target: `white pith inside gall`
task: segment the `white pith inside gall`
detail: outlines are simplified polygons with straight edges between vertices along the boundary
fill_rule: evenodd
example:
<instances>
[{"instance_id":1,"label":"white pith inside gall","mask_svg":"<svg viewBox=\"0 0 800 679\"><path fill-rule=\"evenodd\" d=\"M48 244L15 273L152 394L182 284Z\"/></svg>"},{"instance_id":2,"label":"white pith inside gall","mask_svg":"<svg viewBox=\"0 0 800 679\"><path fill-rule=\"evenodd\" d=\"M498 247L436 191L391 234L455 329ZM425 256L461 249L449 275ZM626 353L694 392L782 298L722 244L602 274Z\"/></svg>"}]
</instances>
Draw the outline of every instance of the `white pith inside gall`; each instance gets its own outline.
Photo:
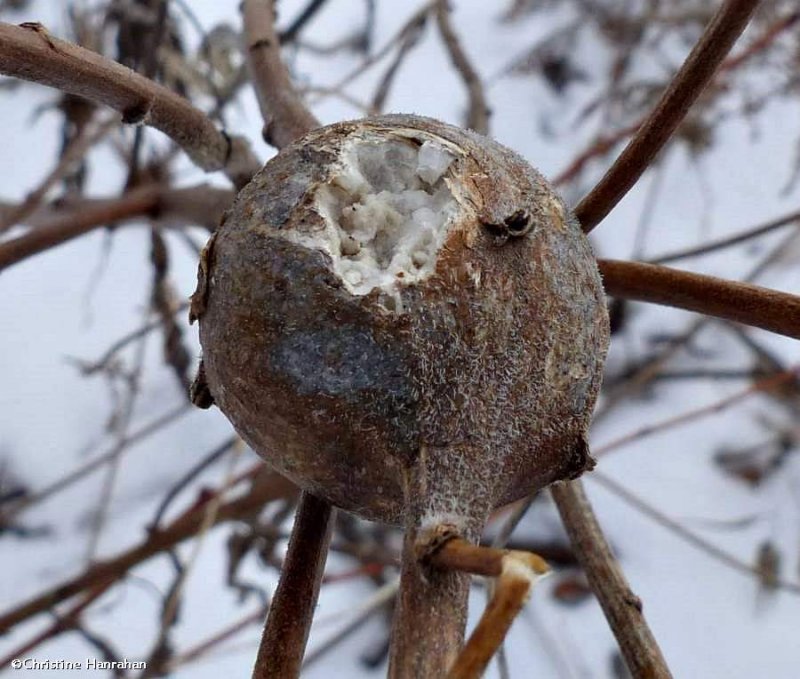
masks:
<instances>
[{"instance_id":1,"label":"white pith inside gall","mask_svg":"<svg viewBox=\"0 0 800 679\"><path fill-rule=\"evenodd\" d=\"M384 139L356 139L347 145L340 155L337 174L316 192L316 208L325 221L324 229L313 234L294 234L290 236L305 246L323 250L331 257L333 269L351 295L365 295L377 288L386 293L391 311L401 311L399 287L419 282L434 273L438 252L458 211L458 205L446 181L447 172L456 157L454 153L435 141L426 141L420 145L400 138Z\"/></svg>"}]
</instances>

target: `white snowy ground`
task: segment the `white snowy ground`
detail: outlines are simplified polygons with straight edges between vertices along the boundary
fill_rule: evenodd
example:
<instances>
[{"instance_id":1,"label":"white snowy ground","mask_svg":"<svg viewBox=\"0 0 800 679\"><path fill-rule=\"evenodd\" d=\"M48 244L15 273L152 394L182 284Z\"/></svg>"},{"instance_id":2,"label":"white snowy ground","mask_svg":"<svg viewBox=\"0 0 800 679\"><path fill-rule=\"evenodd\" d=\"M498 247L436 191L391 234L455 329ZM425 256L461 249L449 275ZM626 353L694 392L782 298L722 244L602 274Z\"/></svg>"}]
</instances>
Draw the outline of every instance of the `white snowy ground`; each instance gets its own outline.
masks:
<instances>
[{"instance_id":1,"label":"white snowy ground","mask_svg":"<svg viewBox=\"0 0 800 679\"><path fill-rule=\"evenodd\" d=\"M11 268L0 276L0 451L5 467L37 489L111 446L104 428L112 406L101 378L83 379L66 357L95 358L145 317L150 276L147 232L134 226L117 230L106 256L107 237L101 230ZM800 675L799 596L761 593L757 583L693 549L589 480L586 485L676 678L793 679ZM721 413L643 440L602 459L598 468L716 545L750 563L763 540L772 540L783 556L782 577L797 582L800 547L800 467L796 452L782 471L755 492L720 473L710 460L718 447L744 445L766 437L759 415L786 419L773 402L757 396ZM696 163L680 148L669 153L645 255L653 255L736 231L797 207L799 191L778 195L791 167L799 119L796 106L770 106L753 129L738 122L721 127L714 150ZM228 423L214 410L192 412L126 454L100 551L106 557L138 541L161 495L199 456L229 435ZM552 602L551 584L543 584L512 631L507 646L513 677L609 678L613 639L595 602L568 607ZM89 536L82 524L100 489L101 473L24 515L26 525L51 525L55 536L44 540L0 539L0 610L82 570ZM493 135L525 156L548 177L556 175L591 137L593 126L572 127L581 100L572 92L560 100L538 78L501 78L489 88ZM32 121L32 109L55 99L53 91L27 87L3 95L0 200L20 200L49 168L58 145L58 115L47 111ZM169 581L167 561L160 557L135 570L135 577L91 609L85 620L132 660L152 644L161 592ZM418 113L460 123L466 96L431 26L407 60L388 99L387 110ZM230 528L212 532L205 540L187 584L186 606L174 636L179 652L255 608L255 600L241 607L224 584L224 542ZM477 67L487 77L568 17L559 9L507 26L496 22L503 3L456 0L454 20ZM689 382L659 383L651 399L631 402L593 428L595 447L648 423L707 404L744 387L742 382ZM159 336L147 342L145 380L133 416L133 430L182 400L173 376L161 363ZM341 627L373 590L366 582L353 581L324 586L309 647L311 652ZM628 258L653 174L625 199L593 236L599 254ZM357 659L384 634L373 620L305 673L309 678L380 677L385 670L367 672ZM608 366L618 369L626 352L641 352L646 335L686 329L694 316L658 307L637 306L631 333L617 339ZM175 677L249 676L259 631L256 625L221 652L173 673ZM331 0L303 37L326 44L349 32L362 18L361 0ZM709 358L677 357L675 366L744 366L749 356L710 323L698 339ZM300 79L330 85L356 64L355 57L342 54L315 59L305 53L292 63ZM739 279L752 264L752 247L679 263L703 272ZM124 179L119 165L105 146L91 155L91 193L112 196ZM375 46L381 46L417 7L418 2L379 1ZM247 92L228 125L249 135L264 159L273 153L260 140L260 118L252 94ZM239 22L236 0L196 0L190 4L206 27ZM183 244L171 236L173 276L184 298L194 289L195 263ZM40 0L28 11L5 18L15 22L39 20L60 35L66 3ZM35 652L38 659L82 659L93 652L75 635L63 635ZM789 258L759 282L788 291L800 291L800 274L795 259ZM558 535L555 510L541 506L520 530L545 537ZM42 616L0 639L0 655L12 650L51 621ZM330 97L313 108L324 123L359 116L349 105ZM754 335L792 365L800 360L797 343L754 330ZM602 56L595 44L573 47L585 66L597 69ZM381 68L352 85L349 93L367 98ZM573 202L606 165L600 161L567 198ZM736 530L709 528L710 522L757 518ZM282 20L294 16L306 0L282 0ZM202 480L215 486L225 477L226 465L221 463ZM345 572L353 563L332 554L328 571ZM202 177L185 161L179 177L188 185ZM249 558L244 574L263 581L266 573ZM471 617L481 608L484 593L475 589ZM249 452L236 465L240 470L256 458ZM544 122L555 127L555 138L542 135ZM197 353L196 330L186 331ZM783 235L766 238L760 252Z\"/></svg>"}]
</instances>

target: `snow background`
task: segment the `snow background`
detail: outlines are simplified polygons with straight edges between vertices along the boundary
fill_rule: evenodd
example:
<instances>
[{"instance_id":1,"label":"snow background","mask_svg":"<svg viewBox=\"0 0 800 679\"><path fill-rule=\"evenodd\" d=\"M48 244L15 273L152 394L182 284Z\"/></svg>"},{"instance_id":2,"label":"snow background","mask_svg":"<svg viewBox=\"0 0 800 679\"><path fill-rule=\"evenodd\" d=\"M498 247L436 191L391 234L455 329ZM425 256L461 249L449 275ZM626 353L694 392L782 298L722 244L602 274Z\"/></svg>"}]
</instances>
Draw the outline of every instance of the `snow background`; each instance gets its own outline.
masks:
<instances>
[{"instance_id":1,"label":"snow background","mask_svg":"<svg viewBox=\"0 0 800 679\"><path fill-rule=\"evenodd\" d=\"M93 359L146 318L151 273L147 231L130 225L109 237L100 230L17 265L0 275L0 458L13 474L39 488L114 445L104 426L111 410L109 391L101 378L83 378L66 357ZM695 550L591 481L585 485L676 678L792 679L800 674L800 597L760 591L758 583ZM755 490L719 473L711 459L719 447L759 442L766 435L758 416L780 417L773 402L759 395L703 420L646 438L602 459L598 468L716 545L750 563L763 540L771 540L783 554L782 577L797 582L800 547L800 466L796 455L770 480ZM719 130L713 151L694 161L681 146L668 151L645 257L729 234L797 207L799 190L780 195L793 161L799 120L796 102L770 105L754 124L728 121ZM111 556L138 541L162 494L204 453L229 436L230 428L217 410L188 413L125 454L99 556ZM543 584L511 631L507 645L512 677L609 678L613 639L594 600L570 608L552 601L553 578ZM50 525L53 539L24 540L5 534L0 541L0 608L4 609L84 569L88 535L83 525L104 476L99 473L24 514L25 525ZM557 98L540 78L497 79L488 90L493 136L522 154L547 176L556 176L594 135L597 125L575 126L573 114L582 104L575 90ZM48 170L58 151L60 116L49 110L32 120L32 110L55 100L52 90L27 86L1 96L0 200L19 201ZM156 632L161 596L172 575L162 556L134 570L136 575L92 607L84 619L132 660L147 652ZM496 20L504 3L456 0L453 21L481 75L489 76L569 17L562 6L506 26ZM467 95L430 23L420 44L406 59L387 103L387 112L414 112L460 124ZM255 600L241 606L224 583L227 527L207 535L187 583L185 606L174 636L179 652L257 607ZM657 384L650 399L630 401L592 428L595 447L637 428L714 401L745 386L743 382L681 381ZM147 341L143 387L133 413L132 431L180 403L182 396L171 372L162 365L159 335ZM592 236L601 256L628 258L654 173L649 173ZM311 652L340 628L374 589L367 581L353 580L324 586L309 646ZM311 678L384 676L385 668L369 673L358 657L382 639L381 623L375 618L303 674ZM626 354L640 351L648 334L683 331L696 318L689 313L637 304L632 328L614 343L608 369L619 369ZM217 653L173 673L173 677L249 676L260 629L255 625ZM330 43L364 20L361 0L331 0L303 35L309 42ZM712 354L705 360L678 354L675 367L748 365L748 354L710 322L698 337L698 345ZM303 52L288 55L299 80L331 85L357 64L357 57L344 53L320 58ZM753 247L743 246L712 256L682 261L676 266L739 279L753 263ZM90 153L89 193L99 196L115 195L124 180L124 169L105 145ZM246 89L229 117L228 128L248 136L263 159L273 154L260 138L261 120L253 94ZM374 49L384 44L419 5L385 0L378 3ZM196 263L182 242L170 235L173 281L184 298L194 290ZM8 22L40 21L62 36L66 3L40 0L30 10L6 15ZM225 21L239 26L238 1L194 0L192 8L207 29ZM76 635L63 635L34 652L37 659L82 659L95 653ZM800 267L790 255L758 283L792 292L800 290ZM521 527L525 535L558 536L558 520L553 507L540 504ZM41 615L0 639L0 655L12 650L51 622ZM800 361L797 342L752 330L754 336L792 365ZM313 111L325 123L360 115L340 99L326 98ZM574 204L611 159L593 163L580 184L564 194ZM368 99L383 69L378 67L350 86L349 93ZM180 184L213 181L225 186L224 177L206 177L181 160ZM598 44L575 44L582 64L600 63L603 55ZM742 529L712 530L706 522L758 517ZM205 473L200 484L219 485L228 473L224 462ZM242 575L263 582L270 575L250 557ZM354 562L334 553L327 564L330 574L349 570ZM305 5L305 0L282 0L283 24ZM485 593L474 587L471 611L473 623L482 608ZM784 236L783 232L757 241L761 253ZM248 450L235 465L240 472L256 458ZM190 490L173 509L173 516L195 498ZM185 335L198 353L195 328ZM555 137L542 134L544 125L556 126ZM186 26L184 36L195 41L198 35Z\"/></svg>"}]
</instances>

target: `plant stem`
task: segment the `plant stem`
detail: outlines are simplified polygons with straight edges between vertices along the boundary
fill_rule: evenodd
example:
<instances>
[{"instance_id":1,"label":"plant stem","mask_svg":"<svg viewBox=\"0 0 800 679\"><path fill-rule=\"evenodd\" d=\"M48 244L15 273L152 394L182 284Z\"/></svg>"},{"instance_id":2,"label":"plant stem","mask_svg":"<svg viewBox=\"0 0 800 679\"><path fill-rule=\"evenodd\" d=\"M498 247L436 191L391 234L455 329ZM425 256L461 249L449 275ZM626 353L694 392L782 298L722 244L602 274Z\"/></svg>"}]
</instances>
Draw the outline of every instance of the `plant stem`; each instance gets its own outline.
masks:
<instances>
[{"instance_id":1,"label":"plant stem","mask_svg":"<svg viewBox=\"0 0 800 679\"><path fill-rule=\"evenodd\" d=\"M403 551L400 589L393 625L389 670L389 679L415 679L423 677L444 677L458 655L463 643L466 621L467 603L470 579L466 573L436 569L419 561L420 540L418 528L415 522L406 529Z\"/></svg>"},{"instance_id":2,"label":"plant stem","mask_svg":"<svg viewBox=\"0 0 800 679\"><path fill-rule=\"evenodd\" d=\"M265 123L263 132L264 140L280 149L317 127L319 123L306 107L295 90L288 72L281 59L280 42L274 27L275 8L273 0L245 0L242 6L245 32L247 61L258 100Z\"/></svg>"},{"instance_id":3,"label":"plant stem","mask_svg":"<svg viewBox=\"0 0 800 679\"><path fill-rule=\"evenodd\" d=\"M650 264L612 260L599 260L598 264L607 294L616 297L670 306L752 326L787 336L800 339L800 297L790 294L746 283L742 283Z\"/></svg>"},{"instance_id":4,"label":"plant stem","mask_svg":"<svg viewBox=\"0 0 800 679\"><path fill-rule=\"evenodd\" d=\"M451 9L447 0L440 0L436 7L436 21L443 41L454 67L467 88L469 100L469 107L465 126L483 135L489 135L489 123L490 109L487 103L484 89L480 76L467 55L455 30L450 19L450 13Z\"/></svg>"},{"instance_id":5,"label":"plant stem","mask_svg":"<svg viewBox=\"0 0 800 679\"><path fill-rule=\"evenodd\" d=\"M84 199L57 210L40 210L44 213L40 219L38 212L30 216L30 230L20 236L0 242L0 271L51 248L100 228L132 220L150 218L164 225L179 224L197 224L213 230L234 196L232 192L203 184L180 189L151 184L137 187L116 198L108 199Z\"/></svg>"},{"instance_id":6,"label":"plant stem","mask_svg":"<svg viewBox=\"0 0 800 679\"><path fill-rule=\"evenodd\" d=\"M626 664L634 679L671 679L671 674L642 613L642 602L632 591L602 531L580 481L555 483L550 489L574 550L586 573L589 583L598 599L618 643Z\"/></svg>"},{"instance_id":7,"label":"plant stem","mask_svg":"<svg viewBox=\"0 0 800 679\"><path fill-rule=\"evenodd\" d=\"M51 588L27 601L0 614L0 635L20 623L90 588L122 579L132 568L154 556L163 553L188 538L196 536L204 524L206 503L215 496L211 496L194 505L168 525L152 533L139 544L111 559L97 562L77 576ZM260 511L266 503L291 496L295 488L289 481L274 473L269 473L254 481L249 492L221 505L214 518L213 526L232 520L240 520Z\"/></svg>"},{"instance_id":8,"label":"plant stem","mask_svg":"<svg viewBox=\"0 0 800 679\"><path fill-rule=\"evenodd\" d=\"M157 209L160 195L159 187L147 186L133 190L119 199L114 199L97 204L91 209L83 210L79 213L68 213L56 219L46 227L32 230L23 235L0 244L0 271L29 257L87 233L101 226L136 217L142 217Z\"/></svg>"},{"instance_id":9,"label":"plant stem","mask_svg":"<svg viewBox=\"0 0 800 679\"><path fill-rule=\"evenodd\" d=\"M301 496L287 553L282 569L280 581L270 606L253 673L253 679L287 679L299 676L306 645L318 596L334 523L334 511L329 503L304 492Z\"/></svg>"},{"instance_id":10,"label":"plant stem","mask_svg":"<svg viewBox=\"0 0 800 679\"><path fill-rule=\"evenodd\" d=\"M225 170L237 186L242 186L261 165L241 139L233 139L222 133L206 115L183 97L120 64L89 50L53 37L42 24L28 23L15 26L0 22L0 73L47 85L113 108L122 114L124 123L146 124L162 131L182 147L195 164L207 171Z\"/></svg>"},{"instance_id":11,"label":"plant stem","mask_svg":"<svg viewBox=\"0 0 800 679\"><path fill-rule=\"evenodd\" d=\"M600 223L635 184L672 135L714 74L749 21L761 0L725 0L651 113L641 125L633 138L601 180L575 208L575 213L585 232L590 232Z\"/></svg>"},{"instance_id":12,"label":"plant stem","mask_svg":"<svg viewBox=\"0 0 800 679\"><path fill-rule=\"evenodd\" d=\"M460 571L495 578L492 596L482 616L463 649L452 666L448 668L447 679L480 679L492 658L501 646L513 622L526 602L535 583L551 569L541 557L533 553L473 545L460 538L449 540L430 557L431 563L441 570Z\"/></svg>"},{"instance_id":13,"label":"plant stem","mask_svg":"<svg viewBox=\"0 0 800 679\"><path fill-rule=\"evenodd\" d=\"M694 257L711 253L746 242L780 228L800 221L800 210L796 210L762 224L726 237L697 246L676 251L645 260L646 263L662 265L682 259Z\"/></svg>"}]
</instances>

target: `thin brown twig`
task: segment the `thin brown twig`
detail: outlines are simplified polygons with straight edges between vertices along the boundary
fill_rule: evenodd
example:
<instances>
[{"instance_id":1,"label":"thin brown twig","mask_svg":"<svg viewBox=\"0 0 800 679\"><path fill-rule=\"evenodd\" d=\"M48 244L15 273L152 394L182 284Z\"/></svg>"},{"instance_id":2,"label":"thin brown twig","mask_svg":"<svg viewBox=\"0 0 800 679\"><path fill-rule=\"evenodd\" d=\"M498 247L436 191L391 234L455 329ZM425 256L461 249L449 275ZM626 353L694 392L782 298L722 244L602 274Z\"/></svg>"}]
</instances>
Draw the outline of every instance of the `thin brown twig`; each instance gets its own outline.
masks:
<instances>
[{"instance_id":1,"label":"thin brown twig","mask_svg":"<svg viewBox=\"0 0 800 679\"><path fill-rule=\"evenodd\" d=\"M552 181L553 186L559 186L573 180L583 169L588 162L598 156L604 155L610 151L619 143L636 132L642 126L642 121L638 120L634 123L596 140L582 152L560 173Z\"/></svg>"},{"instance_id":2,"label":"thin brown twig","mask_svg":"<svg viewBox=\"0 0 800 679\"><path fill-rule=\"evenodd\" d=\"M532 553L474 545L459 537L448 540L429 556L430 564L437 569L460 571L495 578L494 592L476 627L447 673L448 679L479 679L502 642L516 617L526 602L535 583L550 571L549 565L539 556Z\"/></svg>"},{"instance_id":3,"label":"thin brown twig","mask_svg":"<svg viewBox=\"0 0 800 679\"><path fill-rule=\"evenodd\" d=\"M409 27L409 30L404 32L396 53L380 80L369 106L369 114L372 115L381 113L401 66L410 52L419 44L425 25L424 17L420 22ZM342 96L340 91L337 95Z\"/></svg>"},{"instance_id":4,"label":"thin brown twig","mask_svg":"<svg viewBox=\"0 0 800 679\"><path fill-rule=\"evenodd\" d=\"M595 140L583 151L560 173L552 181L553 185L558 186L574 179L583 169L589 161L610 151L619 143L639 130L646 118L641 118L627 126ZM768 47L785 31L797 22L799 13L793 13L778 20L739 54L725 60L718 70L718 74L729 73L737 69L755 55Z\"/></svg>"},{"instance_id":5,"label":"thin brown twig","mask_svg":"<svg viewBox=\"0 0 800 679\"><path fill-rule=\"evenodd\" d=\"M137 545L112 558L97 562L78 575L35 596L31 599L0 614L0 633L64 601L89 588L124 577L133 567L197 534L204 522L206 503L216 496L212 493L204 496L201 500L164 528L150 533L147 538ZM272 473L252 485L247 493L223 504L215 515L213 525L243 518L259 511L266 503L289 496L295 489L294 485L279 475ZM232 485L238 482L237 476Z\"/></svg>"},{"instance_id":6,"label":"thin brown twig","mask_svg":"<svg viewBox=\"0 0 800 679\"><path fill-rule=\"evenodd\" d=\"M800 19L800 11L794 11L779 19L772 24L755 40L739 53L726 59L722 64L720 68L721 72L731 71L736 69L756 54L762 51L771 44L783 33L794 26Z\"/></svg>"},{"instance_id":7,"label":"thin brown twig","mask_svg":"<svg viewBox=\"0 0 800 679\"><path fill-rule=\"evenodd\" d=\"M743 243L791 224L800 220L800 210L796 210L762 224L721 239L704 244L696 247L679 250L646 260L650 264L664 264L683 259L711 253Z\"/></svg>"},{"instance_id":8,"label":"thin brown twig","mask_svg":"<svg viewBox=\"0 0 800 679\"><path fill-rule=\"evenodd\" d=\"M122 65L91 51L52 36L42 24L28 23L17 26L0 22L0 73L47 85L110 107L121 113L123 122L133 124L146 124L160 130L181 146L194 163L206 171L224 170L237 186L244 185L260 165L244 140L231 138L219 130L206 115L181 96Z\"/></svg>"},{"instance_id":9,"label":"thin brown twig","mask_svg":"<svg viewBox=\"0 0 800 679\"><path fill-rule=\"evenodd\" d=\"M150 530L157 529L173 502L184 489L203 472L237 446L241 440L238 436L234 435L225 440L222 444L217 446L208 453L200 456L198 462L194 464L192 468L171 485L167 492L158 505L153 519L148 526Z\"/></svg>"},{"instance_id":10,"label":"thin brown twig","mask_svg":"<svg viewBox=\"0 0 800 679\"><path fill-rule=\"evenodd\" d=\"M20 262L32 256L85 234L97 228L133 218L142 217L155 210L158 205L160 192L157 186L147 186L131 190L119 198L96 202L92 207L58 216L46 226L28 232L14 239L0 243L0 271Z\"/></svg>"},{"instance_id":11,"label":"thin brown twig","mask_svg":"<svg viewBox=\"0 0 800 679\"><path fill-rule=\"evenodd\" d=\"M56 615L56 620L44 630L27 642L16 648L0 660L0 667L9 667L13 660L29 655L31 651L43 643L57 636L63 632L74 628L77 624L81 614L110 588L113 583L107 582L96 586L89 591L72 607L62 615Z\"/></svg>"},{"instance_id":12,"label":"thin brown twig","mask_svg":"<svg viewBox=\"0 0 800 679\"><path fill-rule=\"evenodd\" d=\"M635 679L668 679L672 676L655 639L643 615L641 601L632 591L604 535L580 481L556 483L551 488L551 492L575 552L585 571L591 587L598 599L618 643L628 668Z\"/></svg>"},{"instance_id":13,"label":"thin brown twig","mask_svg":"<svg viewBox=\"0 0 800 679\"><path fill-rule=\"evenodd\" d=\"M153 279L151 297L151 309L160 317L163 334L162 350L164 361L172 370L185 397L189 399L192 380L188 374L192 361L192 356L184 341L183 329L177 320L175 311L178 305L178 300L174 285L169 277L170 255L166 241L160 229L154 226L151 229L151 247L150 258L153 268Z\"/></svg>"},{"instance_id":14,"label":"thin brown twig","mask_svg":"<svg viewBox=\"0 0 800 679\"><path fill-rule=\"evenodd\" d=\"M75 484L114 459L117 454L118 442L109 451L85 463L37 491L23 497L8 508L0 512L0 521L4 523L11 520L30 507L51 497ZM137 430L129 434L121 443L125 446L131 446L152 435L190 411L190 405L182 403L176 408L160 415Z\"/></svg>"},{"instance_id":15,"label":"thin brown twig","mask_svg":"<svg viewBox=\"0 0 800 679\"><path fill-rule=\"evenodd\" d=\"M222 214L233 199L233 192L201 184L195 187L176 189L154 185L141 186L127 192L118 198L108 199L88 199L72 204L65 210L57 210L40 219L35 215L30 216L35 227L18 237L0 243L0 271L51 248L105 226L147 217L167 226L190 224L198 224L210 229L215 228Z\"/></svg>"},{"instance_id":16,"label":"thin brown twig","mask_svg":"<svg viewBox=\"0 0 800 679\"><path fill-rule=\"evenodd\" d=\"M310 22L328 0L310 0L307 6L287 28L279 34L281 44L287 44L295 40L304 27Z\"/></svg>"},{"instance_id":17,"label":"thin brown twig","mask_svg":"<svg viewBox=\"0 0 800 679\"><path fill-rule=\"evenodd\" d=\"M75 358L74 362L78 364L82 375L90 375L108 368L109 364L119 352L138 339L145 336L161 327L163 319L159 318L145 324L121 337L112 344L98 359L91 361ZM188 301L184 301L177 305L173 312L175 315L187 311L189 307Z\"/></svg>"},{"instance_id":18,"label":"thin brown twig","mask_svg":"<svg viewBox=\"0 0 800 679\"><path fill-rule=\"evenodd\" d=\"M424 25L430 12L440 0L429 0L420 7L392 37L379 49L367 58L360 64L332 85L326 88L322 94L341 92L343 88L362 75L369 69L388 55L395 46L403 43L409 33L417 32L420 26Z\"/></svg>"},{"instance_id":19,"label":"thin brown twig","mask_svg":"<svg viewBox=\"0 0 800 679\"><path fill-rule=\"evenodd\" d=\"M320 586L332 533L335 513L330 504L307 493L303 493L299 505L279 584L271 603L253 673L253 679L281 679L299 676L301 666Z\"/></svg>"},{"instance_id":20,"label":"thin brown twig","mask_svg":"<svg viewBox=\"0 0 800 679\"><path fill-rule=\"evenodd\" d=\"M288 72L281 58L280 43L274 27L275 8L273 0L246 0L242 3L247 60L257 97L265 123L263 131L264 140L280 149L284 147L318 126L319 123L306 107L295 90Z\"/></svg>"},{"instance_id":21,"label":"thin brown twig","mask_svg":"<svg viewBox=\"0 0 800 679\"><path fill-rule=\"evenodd\" d=\"M334 97L339 99L353 108L362 116L368 116L374 114L374 99L372 104L368 104L342 90L339 90L323 86L311 85L307 85L300 88L300 90L303 94L311 96L317 95L320 97Z\"/></svg>"},{"instance_id":22,"label":"thin brown twig","mask_svg":"<svg viewBox=\"0 0 800 679\"><path fill-rule=\"evenodd\" d=\"M180 667L191 663L205 655L220 644L228 640L241 632L263 620L267 610L262 608L243 617L232 624L225 627L221 630L206 638L168 660L164 669L169 672L173 672Z\"/></svg>"},{"instance_id":23,"label":"thin brown twig","mask_svg":"<svg viewBox=\"0 0 800 679\"><path fill-rule=\"evenodd\" d=\"M709 415L717 413L751 396L778 388L788 382L797 379L800 374L800 365L791 369L755 382L746 388L717 401L702 407L693 409L681 414L667 418L659 422L641 427L627 434L594 449L593 453L598 457L619 449L641 439L674 427L691 422Z\"/></svg>"},{"instance_id":24,"label":"thin brown twig","mask_svg":"<svg viewBox=\"0 0 800 679\"><path fill-rule=\"evenodd\" d=\"M189 576L196 564L210 528L214 525L224 497L234 482L234 473L235 465L243 446L240 438L236 437L234 445L235 454L231 459L223 484L212 499L205 503L203 517L192 545L192 551L186 564L181 567L162 607L159 630L148 658L161 658L161 650L169 647L169 631L176 622L182 596Z\"/></svg>"},{"instance_id":25,"label":"thin brown twig","mask_svg":"<svg viewBox=\"0 0 800 679\"><path fill-rule=\"evenodd\" d=\"M155 221L162 226L171 228L189 225L197 225L212 231L216 229L224 212L230 205L235 195L233 190L220 188L204 183L180 188L160 186L162 190ZM41 205L24 220L25 225L32 229L46 228L55 220L70 214L76 214L106 203L108 198L68 198L56 200L53 204ZM0 218L10 214L20 205L0 202ZM144 188L143 184L136 189Z\"/></svg>"},{"instance_id":26,"label":"thin brown twig","mask_svg":"<svg viewBox=\"0 0 800 679\"><path fill-rule=\"evenodd\" d=\"M682 381L709 380L721 382L724 381L735 381L750 380L763 374L764 370L759 366L752 366L741 368L705 369L701 368L693 369L676 369L660 372L654 379L661 382L671 381L675 382Z\"/></svg>"},{"instance_id":27,"label":"thin brown twig","mask_svg":"<svg viewBox=\"0 0 800 679\"><path fill-rule=\"evenodd\" d=\"M454 67L461 77L467 89L469 98L469 106L466 121L466 127L484 135L489 134L489 119L490 113L481 79L463 48L450 20L450 9L448 0L440 0L436 7L436 17L439 30Z\"/></svg>"},{"instance_id":28,"label":"thin brown twig","mask_svg":"<svg viewBox=\"0 0 800 679\"><path fill-rule=\"evenodd\" d=\"M56 165L39 184L35 189L29 192L22 203L0 217L0 233L17 224L22 222L36 210L44 199L48 191L96 144L106 135L119 124L119 120L115 117L100 121L93 125L84 126L76 137L70 141Z\"/></svg>"},{"instance_id":29,"label":"thin brown twig","mask_svg":"<svg viewBox=\"0 0 800 679\"><path fill-rule=\"evenodd\" d=\"M598 264L607 293L615 297L675 307L763 329L786 336L800 339L800 297L782 292L746 283L736 282L650 264L612 260L599 260Z\"/></svg>"},{"instance_id":30,"label":"thin brown twig","mask_svg":"<svg viewBox=\"0 0 800 679\"><path fill-rule=\"evenodd\" d=\"M358 606L352 619L348 620L345 625L329 638L313 649L304 657L302 669L305 670L318 661L350 635L360 628L374 616L393 603L399 589L399 577L383 585L364 602Z\"/></svg>"},{"instance_id":31,"label":"thin brown twig","mask_svg":"<svg viewBox=\"0 0 800 679\"><path fill-rule=\"evenodd\" d=\"M455 537L446 541L428 556L430 565L440 569L461 571L475 575L495 578L501 575L504 567L503 560L510 555L520 555L530 562L530 567L540 575L549 572L549 567L539 555L527 552L474 545L463 539Z\"/></svg>"},{"instance_id":32,"label":"thin brown twig","mask_svg":"<svg viewBox=\"0 0 800 679\"><path fill-rule=\"evenodd\" d=\"M689 328L678 337L672 340L660 354L648 360L631 375L624 383L607 394L604 404L598 409L594 416L595 421L602 417L617 405L627 395L641 389L654 378L668 361L683 347L690 343L697 335L712 319L701 317L692 322ZM793 231L773 246L749 271L742 279L746 282L753 282L766 270L771 266L778 257L790 247L800 235L799 231Z\"/></svg>"},{"instance_id":33,"label":"thin brown twig","mask_svg":"<svg viewBox=\"0 0 800 679\"><path fill-rule=\"evenodd\" d=\"M755 565L751 565L735 557L698 536L648 503L643 499L622 486L605 474L595 470L589 478L599 484L644 515L668 530L688 544L701 551L721 563L739 572L752 577L762 578L763 574ZM781 579L777 579L772 582L775 588L800 596L800 583L791 582Z\"/></svg>"},{"instance_id":34,"label":"thin brown twig","mask_svg":"<svg viewBox=\"0 0 800 679\"><path fill-rule=\"evenodd\" d=\"M136 345L131 367L124 377L125 391L119 397L111 419L113 436L115 440L112 455L106 467L99 495L93 496L97 503L91 514L89 536L86 552L86 558L89 563L94 562L111 507L111 503L126 447L125 443L132 420L135 405L140 395L141 378L144 367L145 351L146 343L140 339Z\"/></svg>"},{"instance_id":35,"label":"thin brown twig","mask_svg":"<svg viewBox=\"0 0 800 679\"><path fill-rule=\"evenodd\" d=\"M759 4L759 0L725 0L655 107L638 129L636 134L601 180L575 208L575 213L585 232L590 232L600 223L634 185L672 135L712 77L747 24Z\"/></svg>"}]
</instances>

